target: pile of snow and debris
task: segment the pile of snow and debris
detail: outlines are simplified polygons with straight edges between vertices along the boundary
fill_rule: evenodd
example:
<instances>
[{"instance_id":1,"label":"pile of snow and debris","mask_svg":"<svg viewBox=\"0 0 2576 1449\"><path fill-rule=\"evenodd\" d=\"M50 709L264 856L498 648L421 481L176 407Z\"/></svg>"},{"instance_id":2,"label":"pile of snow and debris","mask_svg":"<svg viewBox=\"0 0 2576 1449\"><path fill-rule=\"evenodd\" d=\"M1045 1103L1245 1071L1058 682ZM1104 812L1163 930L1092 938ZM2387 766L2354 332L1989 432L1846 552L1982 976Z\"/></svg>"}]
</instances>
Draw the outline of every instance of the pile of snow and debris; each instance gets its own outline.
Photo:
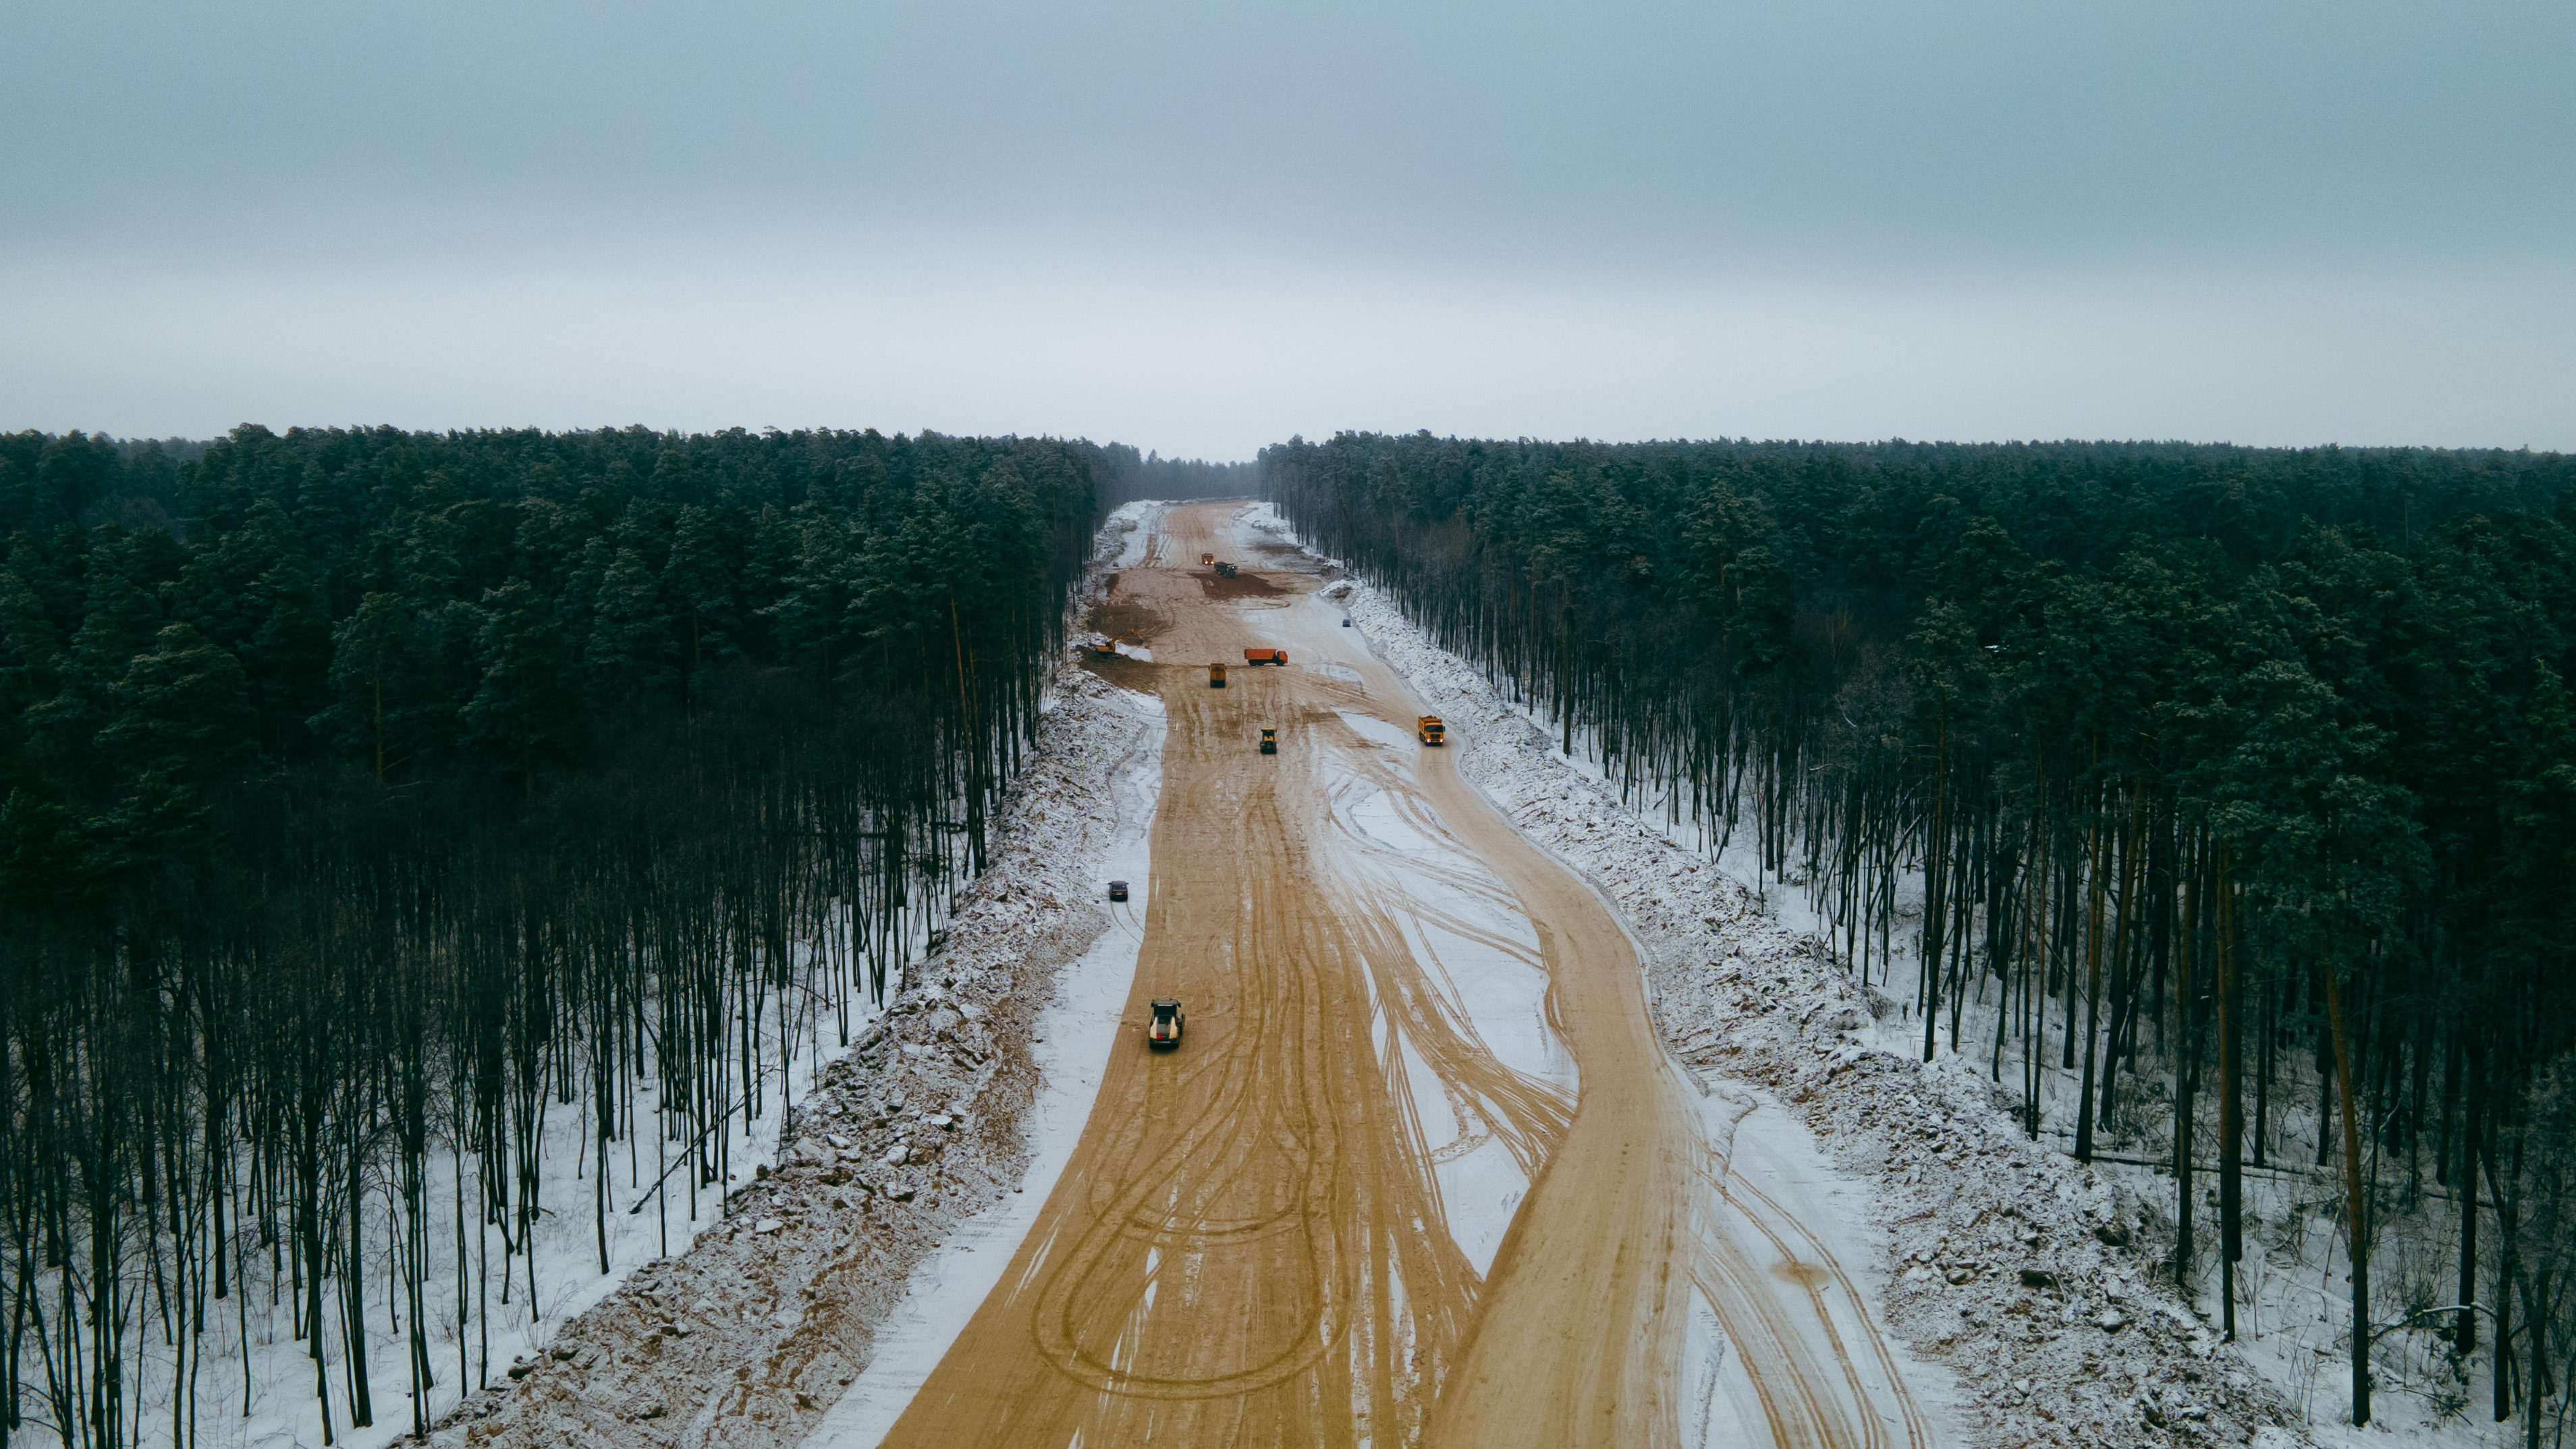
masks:
<instances>
[{"instance_id":1,"label":"pile of snow and debris","mask_svg":"<svg viewBox=\"0 0 2576 1449\"><path fill-rule=\"evenodd\" d=\"M1459 769L1529 837L1589 879L1621 908L1647 949L1650 993L1665 1041L1696 1070L1729 1074L1771 1088L1799 1114L1837 1165L1869 1185L1893 1276L1883 1311L1890 1329L1961 1381L1964 1420L1990 1445L2298 1441L2294 1413L2161 1282L2140 1205L2102 1176L2022 1137L2001 1091L1964 1068L1934 1069L1854 1040L1874 1018L1872 994L1831 964L1820 943L1783 929L1741 884L1639 821L1608 786L1573 766L1543 729L1503 701L1475 667L1436 647L1376 590L1346 579L1325 590L1427 706L1446 718Z\"/></svg>"},{"instance_id":2,"label":"pile of snow and debris","mask_svg":"<svg viewBox=\"0 0 2576 1449\"><path fill-rule=\"evenodd\" d=\"M992 856L929 957L915 965L883 1017L828 1067L790 1121L781 1162L726 1198L724 1216L687 1254L651 1263L600 1305L565 1323L548 1346L509 1369L509 1382L473 1396L445 1419L435 1440L452 1444L783 1445L801 1442L874 1356L874 1335L901 1301L915 1269L957 1225L1016 1190L1032 1150L1023 1123L1041 1087L1032 1049L1059 970L1082 955L1109 925L1094 868L1120 830L1115 784L1160 737L1159 714L1077 666L1060 671L1039 741L994 825ZM1113 559L1144 511L1124 510L1103 533L1101 557Z\"/></svg>"},{"instance_id":3,"label":"pile of snow and debris","mask_svg":"<svg viewBox=\"0 0 2576 1449\"><path fill-rule=\"evenodd\" d=\"M1084 630L1075 634L1071 643L1081 652L1098 655L1114 655L1146 663L1154 662L1152 650L1147 646L1120 641L1096 630Z\"/></svg>"}]
</instances>

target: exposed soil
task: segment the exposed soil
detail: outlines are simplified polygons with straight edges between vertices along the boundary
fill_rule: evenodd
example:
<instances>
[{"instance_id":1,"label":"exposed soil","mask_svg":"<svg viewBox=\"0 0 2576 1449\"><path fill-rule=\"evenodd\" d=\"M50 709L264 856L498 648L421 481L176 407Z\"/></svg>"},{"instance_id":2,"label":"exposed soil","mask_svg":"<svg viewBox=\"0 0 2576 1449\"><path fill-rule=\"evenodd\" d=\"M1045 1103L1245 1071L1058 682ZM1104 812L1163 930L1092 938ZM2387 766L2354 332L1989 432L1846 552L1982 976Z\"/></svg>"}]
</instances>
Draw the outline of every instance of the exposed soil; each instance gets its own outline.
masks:
<instances>
[{"instance_id":1,"label":"exposed soil","mask_svg":"<svg viewBox=\"0 0 2576 1449\"><path fill-rule=\"evenodd\" d=\"M1086 627L1108 639L1127 639L1130 635L1148 644L1165 629L1165 620L1154 610L1131 597L1122 598L1114 594L1090 610L1085 621Z\"/></svg>"},{"instance_id":2,"label":"exposed soil","mask_svg":"<svg viewBox=\"0 0 2576 1449\"><path fill-rule=\"evenodd\" d=\"M1172 671L1198 672L1198 666L1140 661L1119 655L1102 655L1086 653L1081 667L1116 687L1151 694L1158 690L1161 676Z\"/></svg>"},{"instance_id":3,"label":"exposed soil","mask_svg":"<svg viewBox=\"0 0 2576 1449\"><path fill-rule=\"evenodd\" d=\"M1373 715L1399 740L1423 706L1312 591L1309 569L1236 580L1148 563L1121 581L1173 621L1160 649L1176 659L1238 656L1244 644L1287 646L1298 667L1231 670L1221 692L1194 665L1153 668L1168 717L1151 902L1127 1014L1140 1027L1149 998L1178 995L1189 1009L1189 1043L1160 1057L1129 1036L1111 1056L1085 1136L995 1287L896 1423L887 1445L1243 1444L1672 1445L1680 1442L1693 1302L1711 1304L1755 1418L1778 1444L1929 1449L1928 1425L1832 1254L1712 1153L1695 1088L1658 1045L1635 948L1601 897L1522 838L1458 773L1459 753L1403 747L1404 770L1370 765L1352 715ZM1442 1014L1431 982L1446 968L1403 924L1402 886L1354 879L1333 803L1356 769L1397 809L1459 845L1531 925L1549 986L1545 1018L1580 1069L1580 1102L1499 1063L1472 1023ZM1510 1141L1530 1183L1486 1272L1469 1262L1449 1224L1406 1074L1418 1073L1486 1138ZM1150 557L1181 559L1230 543L1232 507L1170 508ZM1260 726L1280 731L1278 756L1254 753Z\"/></svg>"}]
</instances>

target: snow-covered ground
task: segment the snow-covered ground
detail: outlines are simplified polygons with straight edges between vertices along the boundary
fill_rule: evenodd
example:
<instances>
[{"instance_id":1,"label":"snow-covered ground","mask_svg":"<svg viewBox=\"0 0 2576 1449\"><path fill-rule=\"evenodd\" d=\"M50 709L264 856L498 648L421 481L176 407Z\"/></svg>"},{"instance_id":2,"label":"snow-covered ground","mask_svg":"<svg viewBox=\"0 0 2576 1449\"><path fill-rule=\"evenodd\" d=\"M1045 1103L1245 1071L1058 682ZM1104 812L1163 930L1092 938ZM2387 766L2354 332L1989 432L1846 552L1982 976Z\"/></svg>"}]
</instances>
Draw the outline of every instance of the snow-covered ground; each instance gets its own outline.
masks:
<instances>
[{"instance_id":1,"label":"snow-covered ground","mask_svg":"<svg viewBox=\"0 0 2576 1449\"><path fill-rule=\"evenodd\" d=\"M1079 1126L1040 1101L1039 1038L1092 1029L1045 1015L1061 984L1120 971L1116 911L1103 898L1113 875L1150 889L1138 857L1158 771L1161 716L1151 703L1068 664L1054 679L1040 739L992 826L990 865L961 897L939 943L847 1052L825 1051L771 1167L748 1168L717 1219L711 1195L694 1250L646 1263L584 1313L549 1322L542 1349L496 1382L452 1413L434 1441L462 1445L782 1445L800 1442L906 1327L897 1327L914 1273L967 1224L1008 1203L1025 1170ZM1136 551L1149 505L1124 508L1102 533L1098 574Z\"/></svg>"},{"instance_id":2,"label":"snow-covered ground","mask_svg":"<svg viewBox=\"0 0 2576 1449\"><path fill-rule=\"evenodd\" d=\"M2287 1065L2273 1109L2273 1167L2244 1178L2248 1252L2237 1273L2237 1339L2224 1353L2290 1402L2301 1432L2327 1445L2402 1444L2427 1449L2503 1449L2525 1442L2522 1421L2495 1422L2490 1413L2491 1373L2483 1356L2463 1374L2429 1320L2377 1340L2373 1423L2359 1430L2350 1424L2348 1244L2330 1208L2343 1192L2336 1168L2317 1168L2313 1073ZM1712 866L1747 893L1746 908L1820 959L1845 941L1800 876L1795 858L1782 876L1763 871L1747 823L1729 840L1706 832L1664 780L1614 781L1601 765L1597 737L1578 729L1571 757L1560 748L1559 722L1536 707L1489 690L1497 707L1535 729L1552 764L1581 779L1680 859ZM1883 941L1859 942L1863 1010L1841 1036L1851 1047L1909 1060L1921 1055L1923 1027L1910 996L1916 978L1924 884L1918 872L1898 881L1894 928ZM2436 1189L2412 1212L2382 1211L2373 1255L2374 1319L2394 1323L2415 1303L2456 1300L2458 1214ZM1956 1054L1945 1002L1936 1062L1918 1071L1987 1081L2000 1001L1983 989L1961 1010ZM2169 1250L2173 1187L2170 1173L2141 1163L2100 1161L2090 1171L2135 1204L2154 1255ZM2064 1160L2072 1145L2076 1074L2046 1064L2040 1071L2044 1145L2028 1149ZM2128 1110L2147 1114L2143 1146L2110 1139L2110 1155L2162 1159L2171 1151L2165 1098L2133 1097ZM2204 1240L2194 1276L2200 1323L2214 1321L2220 1284L2211 1237ZM1264 512L1257 525L1284 538L1291 532ZM2020 1069L2018 1040L2006 1045L2007 1074ZM2214 1234L2214 1197L2203 1208L2207 1234Z\"/></svg>"},{"instance_id":3,"label":"snow-covered ground","mask_svg":"<svg viewBox=\"0 0 2576 1449\"><path fill-rule=\"evenodd\" d=\"M838 1010L819 1007L801 947L793 986L760 1002L758 1113L732 1112L707 1153L731 1166L721 1190L655 1154L645 1131L611 1146L602 1183L586 1099L569 1107L542 1103L537 1216L527 1252L504 1264L498 1228L481 1223L471 1186L481 1167L470 1152L461 1163L468 1189L458 1208L456 1160L434 1149L427 1162L429 1326L430 1418L491 1416L536 1364L561 1374L581 1319L645 1274L665 1272L707 1233L740 1234L741 1192L783 1160L780 1133L816 1092L818 1074L878 1037L882 1010L857 991ZM997 824L995 857L1003 863L1034 846L1055 854L1100 817L1119 822L1096 879L1046 906L1049 931L1077 928L1110 875L1134 878L1144 901L1143 826L1158 778L1159 706L1069 670L1043 756L1077 769L1114 747L1125 759L1116 800L1087 800L1038 771L1015 792L1015 813ZM195 1442L219 1447L321 1444L307 1345L294 1335L294 1295L268 1292L266 1256L249 1254L232 1300L212 1305L188 1365L197 1391ZM365 1299L374 1423L350 1425L345 1368L333 1358L332 1439L346 1449L372 1449L411 1432L407 1337L395 1324L397 1283L382 1233L368 1243ZM993 900L1026 883L1000 868L962 899L969 923L927 911L912 922L912 959L940 932L948 943L931 965L942 972L974 954ZM151 1334L129 1391L138 1428L171 1423L174 1393L171 1357ZM1142 561L1160 503L1132 503L1115 512L1101 534L1098 574ZM1040 1111L1039 1160L1080 1128L1081 1110L1060 1121L1052 1102ZM1069 974L1116 973L1120 931L1113 930ZM1077 1024L1050 1022L1044 1032L1077 1062ZM396 1211L389 1183L371 1183L380 1222ZM899 974L890 984L891 1004L924 995ZM453 1293L461 1279L470 1285L462 1330ZM647 1074L635 1111L649 1114L654 1085ZM1132 967L1136 917L1126 916L1123 940ZM473 1286L475 1264L488 1264L488 1285ZM1081 868L1078 850L1057 867Z\"/></svg>"},{"instance_id":4,"label":"snow-covered ground","mask_svg":"<svg viewBox=\"0 0 2576 1449\"><path fill-rule=\"evenodd\" d=\"M1105 519L1103 537L1115 539L1116 554L1105 558L1101 567L1113 572L1136 566L1144 562L1161 517L1170 505L1162 501L1140 500L1121 505Z\"/></svg>"},{"instance_id":5,"label":"snow-covered ground","mask_svg":"<svg viewBox=\"0 0 2576 1449\"><path fill-rule=\"evenodd\" d=\"M2298 1416L2270 1383L2153 1277L2138 1200L2110 1176L2021 1139L2000 1091L1968 1070L1927 1070L1909 1055L1874 1047L1872 997L1812 937L1777 920L1776 890L1759 895L1708 855L1668 839L1471 666L1437 648L1376 590L1351 580L1333 588L1363 637L1447 723L1461 771L1530 838L1590 879L1621 908L1645 948L1658 1023L1669 1046L1711 1084L1711 1135L1727 1144L1734 1171L1772 1159L1765 1181L1798 1180L1800 1212L1858 1279L1877 1283L1883 1318L1917 1355L1956 1376L1946 1439L1993 1445L2129 1442L2299 1442ZM1286 536L1266 511L1247 523ZM1921 1392L1934 1377L1907 1372Z\"/></svg>"},{"instance_id":6,"label":"snow-covered ground","mask_svg":"<svg viewBox=\"0 0 2576 1449\"><path fill-rule=\"evenodd\" d=\"M2298 1411L2301 1430L2323 1445L2400 1444L2426 1449L2506 1449L2524 1442L2524 1423L2491 1418L2491 1367L2482 1355L2463 1373L2429 1319L2377 1339L2373 1423L2359 1430L2350 1424L2348 1243L2329 1208L2343 1193L2338 1168L2317 1168L2314 1072L2287 1064L2274 1102L2272 1168L2245 1175L2247 1253L2237 1275L2237 1341L2227 1350L2236 1362L2254 1369ZM1602 764L1597 733L1577 729L1571 754L1548 748L1551 763L1589 782L1633 822L1690 860L1710 865L1748 892L1748 907L1790 939L1838 953L1846 941L1802 877L1795 855L1781 875L1763 870L1749 819L1728 839L1705 829L1668 780L1613 780ZM2381 1210L2373 1256L2374 1320L2390 1324L2420 1303L2456 1301L2458 1213L2436 1189L2411 1211ZM1867 1009L1842 1037L1862 1050L1919 1058L1924 1030L1911 996L1917 972L1924 885L1919 872L1898 880L1892 931L1856 943ZM1960 1013L1956 1053L1944 1003L1938 1057L1925 1071L1987 1079L2001 1000L1983 984ZM2169 1172L2135 1162L2098 1161L2093 1174L2137 1201L2159 1254L2169 1247L2173 1183ZM2040 1070L2043 1143L2061 1156L2071 1152L2077 1075L2049 1063ZM2194 1274L2197 1302L2213 1320L2221 1282L2214 1253L2215 1198L2204 1204L2205 1237ZM2169 1124L2150 1119L2140 1144L2113 1139L2101 1150L2117 1157L2168 1158ZM1537 706L1492 691L1495 705L1561 745L1560 722ZM1248 523L1284 540L1294 533L1267 508ZM2130 1112L2170 1112L2159 1096L2131 1099ZM2006 1045L2007 1076L2020 1069L2018 1039Z\"/></svg>"},{"instance_id":7,"label":"snow-covered ground","mask_svg":"<svg viewBox=\"0 0 2576 1449\"><path fill-rule=\"evenodd\" d=\"M1372 769L1350 769L1342 751L1328 752L1334 846L1322 856L1348 898L1368 902L1395 926L1396 938L1366 952L1377 1050L1390 1076L1409 1096L1450 1235L1479 1274L1487 1273L1530 1183L1524 1143L1513 1140L1493 1103L1476 1093L1473 1081L1454 1081L1424 1056L1417 1035L1427 1028L1453 1038L1461 1053L1516 1075L1571 1109L1578 1085L1574 1060L1547 1022L1548 981L1537 931L1504 885L1453 836L1418 794L1380 782L1379 769L1408 784L1417 743L1411 733L1373 715L1344 708L1336 712L1359 736ZM1437 1027L1415 1018L1436 1015Z\"/></svg>"},{"instance_id":8,"label":"snow-covered ground","mask_svg":"<svg viewBox=\"0 0 2576 1449\"><path fill-rule=\"evenodd\" d=\"M538 1203L528 1251L503 1262L502 1228L481 1222L473 1185L481 1168L471 1152L462 1158L467 1190L456 1193L457 1160L433 1142L423 1195L433 1218L426 1232L431 1419L449 1412L482 1382L505 1383L507 1369L538 1354L565 1322L598 1304L648 1262L682 1251L721 1222L724 1197L673 1158L666 1164L640 1132L610 1147L602 1184L587 1096L572 1106L541 1102ZM197 1393L196 1442L211 1446L282 1446L324 1442L307 1345L294 1335L294 1292L272 1293L270 1259L253 1252L242 1258L242 1281L229 1301L211 1304L190 1362ZM805 1101L819 1067L842 1049L839 1019L813 1008L808 972L798 970L794 987L764 1000L758 1026L764 1072L758 1116L731 1113L709 1154L730 1162L735 1183L748 1181L775 1157L786 1104ZM407 1336L397 1325L399 1303L386 1226L398 1221L393 1184L380 1175L371 1181L365 1301L373 1424L353 1426L336 1324L331 1332L333 1442L354 1449L386 1444L412 1431ZM141 1426L170 1424L175 1393L169 1349L155 1332L147 1346L133 1400ZM850 1032L864 1031L879 1013L862 993L848 1002ZM652 1111L653 1081L637 1084L639 1118ZM463 1284L468 1312L460 1333L456 1293ZM600 1270L603 1231L609 1268Z\"/></svg>"}]
</instances>

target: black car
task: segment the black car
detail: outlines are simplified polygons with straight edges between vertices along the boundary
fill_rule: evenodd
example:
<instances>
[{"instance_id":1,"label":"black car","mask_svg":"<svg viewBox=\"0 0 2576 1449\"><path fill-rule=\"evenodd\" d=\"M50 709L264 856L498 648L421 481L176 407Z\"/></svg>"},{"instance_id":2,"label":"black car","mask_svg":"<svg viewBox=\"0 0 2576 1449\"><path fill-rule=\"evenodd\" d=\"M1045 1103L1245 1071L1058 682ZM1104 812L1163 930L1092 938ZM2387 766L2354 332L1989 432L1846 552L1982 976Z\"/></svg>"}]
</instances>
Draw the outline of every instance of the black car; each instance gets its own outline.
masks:
<instances>
[{"instance_id":1,"label":"black car","mask_svg":"<svg viewBox=\"0 0 2576 1449\"><path fill-rule=\"evenodd\" d=\"M1175 1048L1180 1044L1185 1022L1178 999L1162 998L1151 1001L1152 1012L1147 1031L1149 1045L1157 1050Z\"/></svg>"},{"instance_id":2,"label":"black car","mask_svg":"<svg viewBox=\"0 0 2576 1449\"><path fill-rule=\"evenodd\" d=\"M1108 883L1108 899L1114 902L1126 902L1129 898L1128 882L1121 880L1113 880Z\"/></svg>"}]
</instances>

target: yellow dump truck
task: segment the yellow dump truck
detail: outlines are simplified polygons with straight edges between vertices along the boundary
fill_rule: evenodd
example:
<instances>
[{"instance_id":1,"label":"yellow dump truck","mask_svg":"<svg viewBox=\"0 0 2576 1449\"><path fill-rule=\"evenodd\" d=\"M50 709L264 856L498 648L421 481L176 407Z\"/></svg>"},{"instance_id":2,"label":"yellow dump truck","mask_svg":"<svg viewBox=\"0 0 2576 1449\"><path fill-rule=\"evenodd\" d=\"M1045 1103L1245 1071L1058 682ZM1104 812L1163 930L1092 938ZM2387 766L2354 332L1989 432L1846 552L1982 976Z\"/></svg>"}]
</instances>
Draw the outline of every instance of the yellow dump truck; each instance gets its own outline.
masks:
<instances>
[{"instance_id":1,"label":"yellow dump truck","mask_svg":"<svg viewBox=\"0 0 2576 1449\"><path fill-rule=\"evenodd\" d=\"M1437 746L1445 743L1445 727L1442 720L1438 716L1426 715L1417 718L1417 738L1424 745Z\"/></svg>"},{"instance_id":2,"label":"yellow dump truck","mask_svg":"<svg viewBox=\"0 0 2576 1449\"><path fill-rule=\"evenodd\" d=\"M1220 662L1209 665L1209 687L1219 689L1226 688L1226 665Z\"/></svg>"}]
</instances>

